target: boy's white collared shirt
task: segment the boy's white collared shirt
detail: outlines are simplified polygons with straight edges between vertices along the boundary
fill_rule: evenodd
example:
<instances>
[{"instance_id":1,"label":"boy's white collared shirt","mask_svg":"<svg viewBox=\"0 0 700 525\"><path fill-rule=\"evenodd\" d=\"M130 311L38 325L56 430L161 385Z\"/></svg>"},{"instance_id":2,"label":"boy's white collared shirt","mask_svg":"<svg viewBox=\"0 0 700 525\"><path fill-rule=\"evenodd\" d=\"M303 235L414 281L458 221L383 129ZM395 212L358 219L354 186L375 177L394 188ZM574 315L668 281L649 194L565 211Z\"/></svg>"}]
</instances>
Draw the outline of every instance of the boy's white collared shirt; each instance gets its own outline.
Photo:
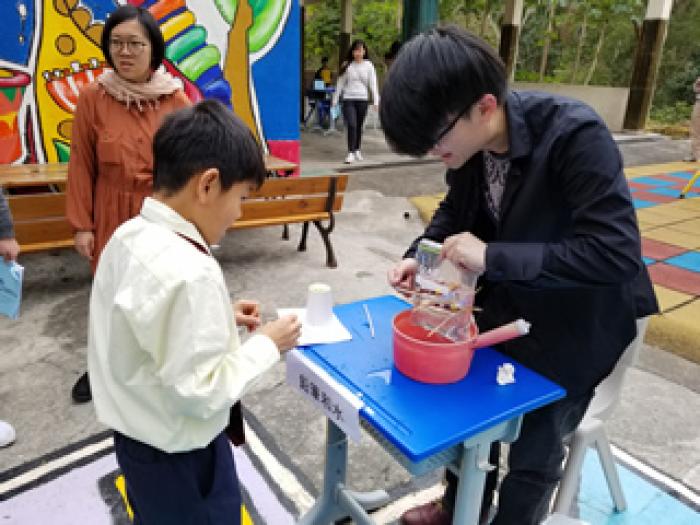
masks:
<instances>
[{"instance_id":1,"label":"boy's white collared shirt","mask_svg":"<svg viewBox=\"0 0 700 525\"><path fill-rule=\"evenodd\" d=\"M88 367L94 404L99 421L123 434L167 452L179 452L205 447L228 425L230 407L249 389L257 378L279 361L280 355L273 341L265 335L255 335L241 345L235 325L233 310L222 272L196 227L162 202L147 197L140 215L119 226L103 251L95 276L91 293L88 341ZM207 250L204 254L180 235L187 237Z\"/></svg>"}]
</instances>

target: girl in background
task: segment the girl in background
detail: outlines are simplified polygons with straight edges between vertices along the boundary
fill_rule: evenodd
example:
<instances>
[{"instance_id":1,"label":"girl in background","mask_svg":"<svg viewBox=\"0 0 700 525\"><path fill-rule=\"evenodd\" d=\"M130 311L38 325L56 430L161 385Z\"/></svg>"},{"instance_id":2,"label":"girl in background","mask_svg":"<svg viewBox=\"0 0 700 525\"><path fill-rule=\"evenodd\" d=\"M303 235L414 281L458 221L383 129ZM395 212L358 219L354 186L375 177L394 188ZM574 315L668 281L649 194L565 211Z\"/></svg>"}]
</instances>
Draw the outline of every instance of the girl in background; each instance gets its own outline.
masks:
<instances>
[{"instance_id":1,"label":"girl in background","mask_svg":"<svg viewBox=\"0 0 700 525\"><path fill-rule=\"evenodd\" d=\"M341 66L340 73L333 99L333 106L337 105L342 95L342 110L347 132L348 153L344 163L350 163L363 160L360 151L363 125L366 115L371 93L374 109L378 107L379 99L375 67L369 59L365 43L361 40L355 40L350 47L346 59Z\"/></svg>"}]
</instances>

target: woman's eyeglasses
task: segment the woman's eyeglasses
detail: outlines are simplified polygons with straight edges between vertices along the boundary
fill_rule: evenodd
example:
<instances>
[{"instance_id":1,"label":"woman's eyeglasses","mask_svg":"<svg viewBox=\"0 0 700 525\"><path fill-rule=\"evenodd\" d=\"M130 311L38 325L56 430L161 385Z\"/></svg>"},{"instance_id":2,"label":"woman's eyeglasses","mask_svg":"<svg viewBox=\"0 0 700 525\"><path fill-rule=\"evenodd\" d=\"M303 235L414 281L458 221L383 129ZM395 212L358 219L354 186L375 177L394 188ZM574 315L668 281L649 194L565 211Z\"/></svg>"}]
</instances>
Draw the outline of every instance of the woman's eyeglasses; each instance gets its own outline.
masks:
<instances>
[{"instance_id":1,"label":"woman's eyeglasses","mask_svg":"<svg viewBox=\"0 0 700 525\"><path fill-rule=\"evenodd\" d=\"M437 146L449 132L453 129L456 124L470 109L473 105L469 105L457 114L457 116L452 119L440 132L434 142L434 145Z\"/></svg>"},{"instance_id":2,"label":"woman's eyeglasses","mask_svg":"<svg viewBox=\"0 0 700 525\"><path fill-rule=\"evenodd\" d=\"M111 52L120 52L125 48L130 54L134 55L138 55L142 53L145 48L148 44L146 42L135 40L128 40L110 39L109 44Z\"/></svg>"}]
</instances>

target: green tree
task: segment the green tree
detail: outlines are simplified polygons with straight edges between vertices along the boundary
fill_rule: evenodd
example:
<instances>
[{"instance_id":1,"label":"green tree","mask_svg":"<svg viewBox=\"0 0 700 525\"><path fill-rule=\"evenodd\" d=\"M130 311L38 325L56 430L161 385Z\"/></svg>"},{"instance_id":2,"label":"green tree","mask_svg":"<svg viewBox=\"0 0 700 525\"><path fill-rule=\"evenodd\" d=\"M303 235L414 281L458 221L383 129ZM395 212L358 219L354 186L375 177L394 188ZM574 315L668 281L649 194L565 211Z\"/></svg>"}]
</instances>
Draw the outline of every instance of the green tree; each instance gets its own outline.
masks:
<instances>
[{"instance_id":1,"label":"green tree","mask_svg":"<svg viewBox=\"0 0 700 525\"><path fill-rule=\"evenodd\" d=\"M400 38L400 26L398 18L400 11L401 0L372 0L353 3L353 26L352 39L358 38L364 40L370 53L370 57L377 67L381 64L383 55L389 48L392 42ZM340 31L340 0L328 0L310 5L306 8L304 48L306 67L310 69L318 67L322 56L328 56L331 68L338 68L338 39Z\"/></svg>"}]
</instances>

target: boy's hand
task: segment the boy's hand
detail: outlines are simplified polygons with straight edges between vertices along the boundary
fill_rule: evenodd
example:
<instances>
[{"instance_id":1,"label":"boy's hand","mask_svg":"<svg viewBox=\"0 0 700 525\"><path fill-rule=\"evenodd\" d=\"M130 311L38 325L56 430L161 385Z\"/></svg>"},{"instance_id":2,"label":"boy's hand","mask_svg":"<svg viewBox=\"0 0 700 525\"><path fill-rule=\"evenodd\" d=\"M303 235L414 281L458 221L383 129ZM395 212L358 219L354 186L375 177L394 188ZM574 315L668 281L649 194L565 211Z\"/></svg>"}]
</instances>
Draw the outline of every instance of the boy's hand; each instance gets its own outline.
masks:
<instances>
[{"instance_id":1,"label":"boy's hand","mask_svg":"<svg viewBox=\"0 0 700 525\"><path fill-rule=\"evenodd\" d=\"M249 300L240 300L233 303L234 317L237 326L245 326L249 332L251 332L258 328L261 322L260 311L260 306L258 302Z\"/></svg>"},{"instance_id":2,"label":"boy's hand","mask_svg":"<svg viewBox=\"0 0 700 525\"><path fill-rule=\"evenodd\" d=\"M0 256L7 262L16 260L17 257L20 251L19 245L14 238L9 238L7 239L0 239Z\"/></svg>"},{"instance_id":3,"label":"boy's hand","mask_svg":"<svg viewBox=\"0 0 700 525\"><path fill-rule=\"evenodd\" d=\"M79 231L75 233L74 239L75 247L79 254L85 257L89 260L92 261L94 253L94 233L91 231Z\"/></svg>"},{"instance_id":4,"label":"boy's hand","mask_svg":"<svg viewBox=\"0 0 700 525\"><path fill-rule=\"evenodd\" d=\"M277 347L281 354L283 354L296 346L296 343L301 333L301 324L295 315L287 315L264 325L260 330L261 333L270 337Z\"/></svg>"}]
</instances>

